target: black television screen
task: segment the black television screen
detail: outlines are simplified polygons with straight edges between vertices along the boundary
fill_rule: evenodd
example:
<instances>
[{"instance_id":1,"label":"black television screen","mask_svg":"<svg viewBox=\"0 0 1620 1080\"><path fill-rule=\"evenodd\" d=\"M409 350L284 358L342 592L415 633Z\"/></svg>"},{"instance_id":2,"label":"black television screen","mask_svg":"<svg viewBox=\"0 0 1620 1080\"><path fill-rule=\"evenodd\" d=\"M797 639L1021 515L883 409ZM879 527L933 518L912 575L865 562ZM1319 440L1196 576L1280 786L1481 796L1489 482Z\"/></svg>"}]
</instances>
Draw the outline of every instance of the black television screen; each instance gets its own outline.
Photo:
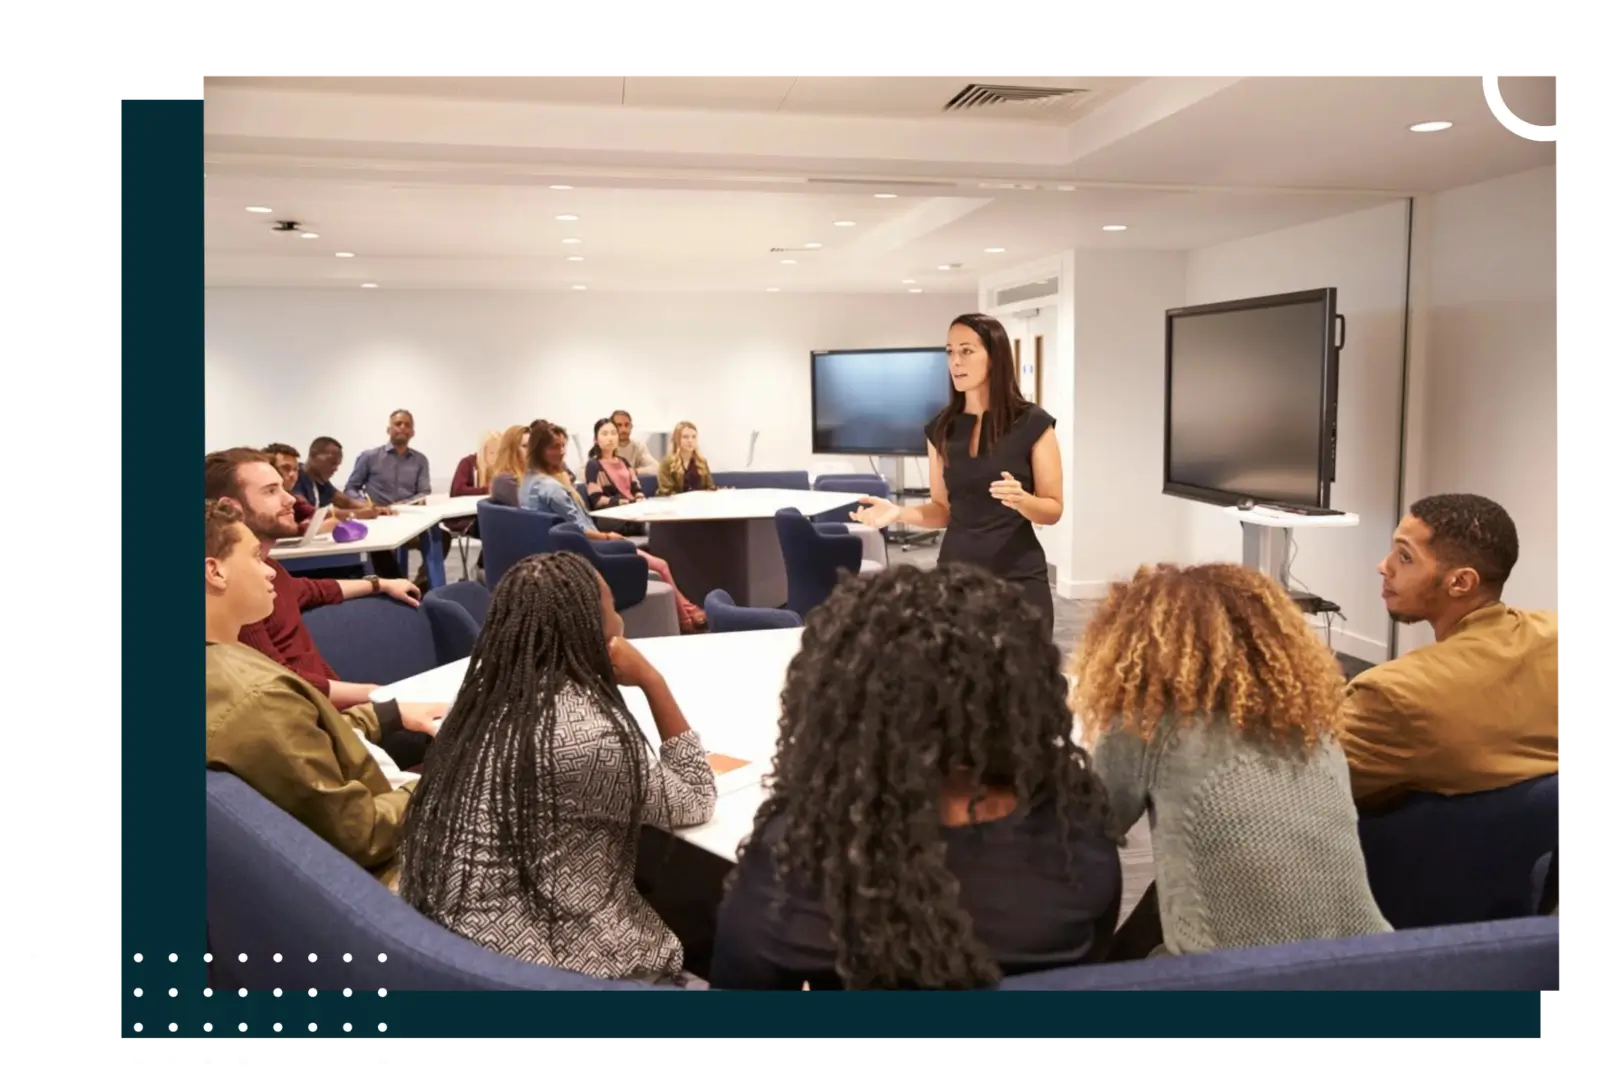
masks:
<instances>
[{"instance_id":1,"label":"black television screen","mask_svg":"<svg viewBox=\"0 0 1620 1080\"><path fill-rule=\"evenodd\" d=\"M949 402L951 386L945 348L937 346L920 348L822 351L811 353L812 405L812 452L818 454L861 454L922 455L926 453L925 427Z\"/></svg>"},{"instance_id":2,"label":"black television screen","mask_svg":"<svg viewBox=\"0 0 1620 1080\"><path fill-rule=\"evenodd\" d=\"M1336 290L1330 288L1166 311L1166 388L1164 492L1228 506L1246 499L1277 505L1329 509L1334 467L1337 398Z\"/></svg>"}]
</instances>

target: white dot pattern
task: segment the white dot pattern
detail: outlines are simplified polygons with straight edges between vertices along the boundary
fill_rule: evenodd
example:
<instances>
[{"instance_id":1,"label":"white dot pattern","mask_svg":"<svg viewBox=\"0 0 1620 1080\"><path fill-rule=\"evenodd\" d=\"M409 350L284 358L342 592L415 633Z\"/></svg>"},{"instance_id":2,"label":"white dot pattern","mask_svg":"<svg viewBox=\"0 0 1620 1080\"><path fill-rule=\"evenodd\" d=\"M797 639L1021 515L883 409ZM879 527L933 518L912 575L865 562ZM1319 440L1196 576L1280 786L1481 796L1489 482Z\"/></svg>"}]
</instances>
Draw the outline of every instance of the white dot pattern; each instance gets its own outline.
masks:
<instances>
[{"instance_id":1,"label":"white dot pattern","mask_svg":"<svg viewBox=\"0 0 1620 1080\"><path fill-rule=\"evenodd\" d=\"M379 988L378 993L379 998L387 996L387 992L386 988Z\"/></svg>"},{"instance_id":2,"label":"white dot pattern","mask_svg":"<svg viewBox=\"0 0 1620 1080\"><path fill-rule=\"evenodd\" d=\"M177 1032L178 1028L178 1024L172 1021L168 1026L168 1030L171 1032Z\"/></svg>"},{"instance_id":3,"label":"white dot pattern","mask_svg":"<svg viewBox=\"0 0 1620 1080\"><path fill-rule=\"evenodd\" d=\"M245 997L249 994L246 988L240 988L238 992L239 997Z\"/></svg>"},{"instance_id":4,"label":"white dot pattern","mask_svg":"<svg viewBox=\"0 0 1620 1080\"><path fill-rule=\"evenodd\" d=\"M171 998L178 996L178 990L175 988L170 988L168 993Z\"/></svg>"},{"instance_id":5,"label":"white dot pattern","mask_svg":"<svg viewBox=\"0 0 1620 1080\"><path fill-rule=\"evenodd\" d=\"M282 1025L279 1021L273 1024L273 1029L276 1033L282 1031Z\"/></svg>"},{"instance_id":6,"label":"white dot pattern","mask_svg":"<svg viewBox=\"0 0 1620 1080\"><path fill-rule=\"evenodd\" d=\"M310 963L314 963L318 960L317 954L312 952L309 956L308 959Z\"/></svg>"},{"instance_id":7,"label":"white dot pattern","mask_svg":"<svg viewBox=\"0 0 1620 1080\"><path fill-rule=\"evenodd\" d=\"M378 1028L379 1032L387 1032L387 1023L379 1023Z\"/></svg>"},{"instance_id":8,"label":"white dot pattern","mask_svg":"<svg viewBox=\"0 0 1620 1080\"><path fill-rule=\"evenodd\" d=\"M170 953L168 958L170 963L175 963L178 959L178 955L174 953Z\"/></svg>"},{"instance_id":9,"label":"white dot pattern","mask_svg":"<svg viewBox=\"0 0 1620 1080\"><path fill-rule=\"evenodd\" d=\"M203 958L205 963L213 963L213 955L210 953L204 953Z\"/></svg>"},{"instance_id":10,"label":"white dot pattern","mask_svg":"<svg viewBox=\"0 0 1620 1080\"><path fill-rule=\"evenodd\" d=\"M133 1026L133 1030L137 1033L143 1031L143 1026L140 1022L136 1022Z\"/></svg>"},{"instance_id":11,"label":"white dot pattern","mask_svg":"<svg viewBox=\"0 0 1620 1080\"><path fill-rule=\"evenodd\" d=\"M344 988L343 993L345 998L352 997L352 988Z\"/></svg>"},{"instance_id":12,"label":"white dot pattern","mask_svg":"<svg viewBox=\"0 0 1620 1080\"><path fill-rule=\"evenodd\" d=\"M346 1021L343 1026L343 1030L346 1032L352 1031L352 1024Z\"/></svg>"},{"instance_id":13,"label":"white dot pattern","mask_svg":"<svg viewBox=\"0 0 1620 1080\"><path fill-rule=\"evenodd\" d=\"M141 963L143 960L143 955L140 953L136 953L133 957L134 963Z\"/></svg>"},{"instance_id":14,"label":"white dot pattern","mask_svg":"<svg viewBox=\"0 0 1620 1080\"><path fill-rule=\"evenodd\" d=\"M272 958L273 962L278 963L282 962L282 954L278 953L273 954Z\"/></svg>"},{"instance_id":15,"label":"white dot pattern","mask_svg":"<svg viewBox=\"0 0 1620 1080\"><path fill-rule=\"evenodd\" d=\"M273 989L273 996L278 998L282 996L282 991L280 987Z\"/></svg>"},{"instance_id":16,"label":"white dot pattern","mask_svg":"<svg viewBox=\"0 0 1620 1080\"><path fill-rule=\"evenodd\" d=\"M246 953L241 953L238 957L239 962L243 963L247 962L248 957Z\"/></svg>"},{"instance_id":17,"label":"white dot pattern","mask_svg":"<svg viewBox=\"0 0 1620 1080\"><path fill-rule=\"evenodd\" d=\"M212 1026L211 1022L205 1022L203 1025L204 1032L212 1032Z\"/></svg>"},{"instance_id":18,"label":"white dot pattern","mask_svg":"<svg viewBox=\"0 0 1620 1080\"><path fill-rule=\"evenodd\" d=\"M210 998L213 996L213 992L211 988L205 987L203 991L203 996L206 998ZM172 990L171 995L172 997Z\"/></svg>"},{"instance_id":19,"label":"white dot pattern","mask_svg":"<svg viewBox=\"0 0 1620 1080\"><path fill-rule=\"evenodd\" d=\"M308 1030L312 1033L318 1031L318 1026L315 1022L311 1022L308 1026Z\"/></svg>"},{"instance_id":20,"label":"white dot pattern","mask_svg":"<svg viewBox=\"0 0 1620 1080\"><path fill-rule=\"evenodd\" d=\"M311 998L317 997L317 989L313 987L309 989L308 994Z\"/></svg>"},{"instance_id":21,"label":"white dot pattern","mask_svg":"<svg viewBox=\"0 0 1620 1080\"><path fill-rule=\"evenodd\" d=\"M378 963L387 963L387 957L386 953L379 953L378 958Z\"/></svg>"},{"instance_id":22,"label":"white dot pattern","mask_svg":"<svg viewBox=\"0 0 1620 1080\"><path fill-rule=\"evenodd\" d=\"M138 998L143 996L143 991L141 987L136 987L133 991L133 995Z\"/></svg>"},{"instance_id":23,"label":"white dot pattern","mask_svg":"<svg viewBox=\"0 0 1620 1080\"><path fill-rule=\"evenodd\" d=\"M240 1022L238 1028L239 1032L245 1032L248 1030L248 1026L246 1022Z\"/></svg>"},{"instance_id":24,"label":"white dot pattern","mask_svg":"<svg viewBox=\"0 0 1620 1080\"><path fill-rule=\"evenodd\" d=\"M352 962L352 954L346 953L343 956L343 960L346 964ZM137 960L139 959L137 956Z\"/></svg>"}]
</instances>

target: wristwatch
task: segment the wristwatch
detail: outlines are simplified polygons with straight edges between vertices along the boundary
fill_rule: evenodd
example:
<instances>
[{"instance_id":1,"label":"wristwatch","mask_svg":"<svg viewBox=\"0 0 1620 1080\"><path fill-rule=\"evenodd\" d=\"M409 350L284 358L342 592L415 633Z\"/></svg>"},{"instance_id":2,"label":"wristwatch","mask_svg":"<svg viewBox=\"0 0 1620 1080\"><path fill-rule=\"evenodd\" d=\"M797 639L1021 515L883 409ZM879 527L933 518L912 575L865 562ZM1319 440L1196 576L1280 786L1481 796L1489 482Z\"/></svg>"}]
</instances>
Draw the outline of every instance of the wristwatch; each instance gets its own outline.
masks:
<instances>
[{"instance_id":1,"label":"wristwatch","mask_svg":"<svg viewBox=\"0 0 1620 1080\"><path fill-rule=\"evenodd\" d=\"M370 575L366 575L364 579L371 584L371 595L376 595L381 592L380 583L380 579L377 575L374 574Z\"/></svg>"}]
</instances>

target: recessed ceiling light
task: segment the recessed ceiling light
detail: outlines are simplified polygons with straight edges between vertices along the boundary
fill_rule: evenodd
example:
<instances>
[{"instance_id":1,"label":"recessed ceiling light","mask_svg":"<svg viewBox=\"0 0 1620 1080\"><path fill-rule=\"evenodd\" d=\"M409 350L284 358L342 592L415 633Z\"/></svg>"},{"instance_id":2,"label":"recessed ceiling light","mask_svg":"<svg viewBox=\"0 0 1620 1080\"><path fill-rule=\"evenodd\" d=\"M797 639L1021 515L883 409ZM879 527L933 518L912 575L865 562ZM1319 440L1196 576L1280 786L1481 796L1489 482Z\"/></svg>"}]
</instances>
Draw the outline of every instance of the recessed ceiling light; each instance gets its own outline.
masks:
<instances>
[{"instance_id":1,"label":"recessed ceiling light","mask_svg":"<svg viewBox=\"0 0 1620 1080\"><path fill-rule=\"evenodd\" d=\"M574 284L571 288L575 291L585 291L587 288L587 286L582 284Z\"/></svg>"},{"instance_id":2,"label":"recessed ceiling light","mask_svg":"<svg viewBox=\"0 0 1620 1080\"><path fill-rule=\"evenodd\" d=\"M937 266L937 270L944 271L950 271L954 268L949 264L941 264Z\"/></svg>"},{"instance_id":3,"label":"recessed ceiling light","mask_svg":"<svg viewBox=\"0 0 1620 1080\"><path fill-rule=\"evenodd\" d=\"M550 186L551 190L564 191L573 190L573 186L566 184L554 184Z\"/></svg>"},{"instance_id":4,"label":"recessed ceiling light","mask_svg":"<svg viewBox=\"0 0 1620 1080\"><path fill-rule=\"evenodd\" d=\"M1424 133L1434 132L1446 130L1453 126L1453 123L1449 121L1430 121L1410 125L1409 130L1413 132Z\"/></svg>"},{"instance_id":5,"label":"recessed ceiling light","mask_svg":"<svg viewBox=\"0 0 1620 1080\"><path fill-rule=\"evenodd\" d=\"M768 287L764 290L769 293L775 293L780 291L779 287Z\"/></svg>"},{"instance_id":6,"label":"recessed ceiling light","mask_svg":"<svg viewBox=\"0 0 1620 1080\"><path fill-rule=\"evenodd\" d=\"M1074 185L1058 185L1056 190L1067 192L1071 192L1076 190Z\"/></svg>"},{"instance_id":7,"label":"recessed ceiling light","mask_svg":"<svg viewBox=\"0 0 1620 1080\"><path fill-rule=\"evenodd\" d=\"M335 253L335 256L341 258L352 258L356 256L353 252L340 251Z\"/></svg>"},{"instance_id":8,"label":"recessed ceiling light","mask_svg":"<svg viewBox=\"0 0 1620 1080\"><path fill-rule=\"evenodd\" d=\"M984 249L985 253L996 254L1004 253L1007 250L1003 247L989 247Z\"/></svg>"},{"instance_id":9,"label":"recessed ceiling light","mask_svg":"<svg viewBox=\"0 0 1620 1080\"><path fill-rule=\"evenodd\" d=\"M561 241L564 244L570 245L583 243L579 238L571 238L565 238Z\"/></svg>"},{"instance_id":10,"label":"recessed ceiling light","mask_svg":"<svg viewBox=\"0 0 1620 1080\"><path fill-rule=\"evenodd\" d=\"M375 283L367 282L361 285L362 288L373 289L377 288L379 286Z\"/></svg>"},{"instance_id":11,"label":"recessed ceiling light","mask_svg":"<svg viewBox=\"0 0 1620 1080\"><path fill-rule=\"evenodd\" d=\"M585 261L585 257L580 255L571 255L566 258L566 261L575 262L580 262Z\"/></svg>"},{"instance_id":12,"label":"recessed ceiling light","mask_svg":"<svg viewBox=\"0 0 1620 1080\"><path fill-rule=\"evenodd\" d=\"M301 234L301 239L318 239L320 234L312 232L306 232Z\"/></svg>"},{"instance_id":13,"label":"recessed ceiling light","mask_svg":"<svg viewBox=\"0 0 1620 1080\"><path fill-rule=\"evenodd\" d=\"M855 226L856 222L849 220L839 220L832 223L836 227L851 227Z\"/></svg>"},{"instance_id":14,"label":"recessed ceiling light","mask_svg":"<svg viewBox=\"0 0 1620 1080\"><path fill-rule=\"evenodd\" d=\"M263 206L249 206L245 208L247 212L266 214L273 212L271 208Z\"/></svg>"},{"instance_id":15,"label":"recessed ceiling light","mask_svg":"<svg viewBox=\"0 0 1620 1080\"><path fill-rule=\"evenodd\" d=\"M918 293L922 293L923 289L919 287L915 287L908 290L911 293L917 294Z\"/></svg>"},{"instance_id":16,"label":"recessed ceiling light","mask_svg":"<svg viewBox=\"0 0 1620 1080\"><path fill-rule=\"evenodd\" d=\"M782 265L796 265L797 260L789 258L780 260Z\"/></svg>"},{"instance_id":17,"label":"recessed ceiling light","mask_svg":"<svg viewBox=\"0 0 1620 1080\"><path fill-rule=\"evenodd\" d=\"M1102 230L1111 232L1124 231L1128 228L1128 226L1115 224L1116 225L1106 225L1102 227Z\"/></svg>"},{"instance_id":18,"label":"recessed ceiling light","mask_svg":"<svg viewBox=\"0 0 1620 1080\"><path fill-rule=\"evenodd\" d=\"M807 249L813 250L822 248L822 243L818 242L806 242L803 246Z\"/></svg>"},{"instance_id":19,"label":"recessed ceiling light","mask_svg":"<svg viewBox=\"0 0 1620 1080\"><path fill-rule=\"evenodd\" d=\"M555 216L555 220L563 222L571 222L579 220L578 215L570 214L560 214Z\"/></svg>"},{"instance_id":20,"label":"recessed ceiling light","mask_svg":"<svg viewBox=\"0 0 1620 1080\"><path fill-rule=\"evenodd\" d=\"M902 279L901 284L909 285L915 284L915 279Z\"/></svg>"},{"instance_id":21,"label":"recessed ceiling light","mask_svg":"<svg viewBox=\"0 0 1620 1080\"><path fill-rule=\"evenodd\" d=\"M876 193L873 197L880 199L893 199L899 197L893 193L882 192L884 193Z\"/></svg>"}]
</instances>

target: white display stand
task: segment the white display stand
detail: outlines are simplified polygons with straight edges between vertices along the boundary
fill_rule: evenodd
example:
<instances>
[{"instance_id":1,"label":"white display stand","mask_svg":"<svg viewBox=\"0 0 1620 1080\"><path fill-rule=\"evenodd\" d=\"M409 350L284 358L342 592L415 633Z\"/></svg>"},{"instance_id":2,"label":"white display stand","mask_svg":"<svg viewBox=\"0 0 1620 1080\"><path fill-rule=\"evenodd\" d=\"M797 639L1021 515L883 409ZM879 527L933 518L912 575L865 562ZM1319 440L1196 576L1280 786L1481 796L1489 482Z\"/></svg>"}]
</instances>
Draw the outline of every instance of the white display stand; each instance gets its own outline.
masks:
<instances>
[{"instance_id":1,"label":"white display stand","mask_svg":"<svg viewBox=\"0 0 1620 1080\"><path fill-rule=\"evenodd\" d=\"M1241 522L1243 538L1243 566L1258 570L1289 588L1285 572L1294 529L1347 528L1359 525L1359 516L1353 513L1338 513L1323 515L1310 515L1260 507L1247 510L1228 506L1223 512Z\"/></svg>"}]
</instances>

